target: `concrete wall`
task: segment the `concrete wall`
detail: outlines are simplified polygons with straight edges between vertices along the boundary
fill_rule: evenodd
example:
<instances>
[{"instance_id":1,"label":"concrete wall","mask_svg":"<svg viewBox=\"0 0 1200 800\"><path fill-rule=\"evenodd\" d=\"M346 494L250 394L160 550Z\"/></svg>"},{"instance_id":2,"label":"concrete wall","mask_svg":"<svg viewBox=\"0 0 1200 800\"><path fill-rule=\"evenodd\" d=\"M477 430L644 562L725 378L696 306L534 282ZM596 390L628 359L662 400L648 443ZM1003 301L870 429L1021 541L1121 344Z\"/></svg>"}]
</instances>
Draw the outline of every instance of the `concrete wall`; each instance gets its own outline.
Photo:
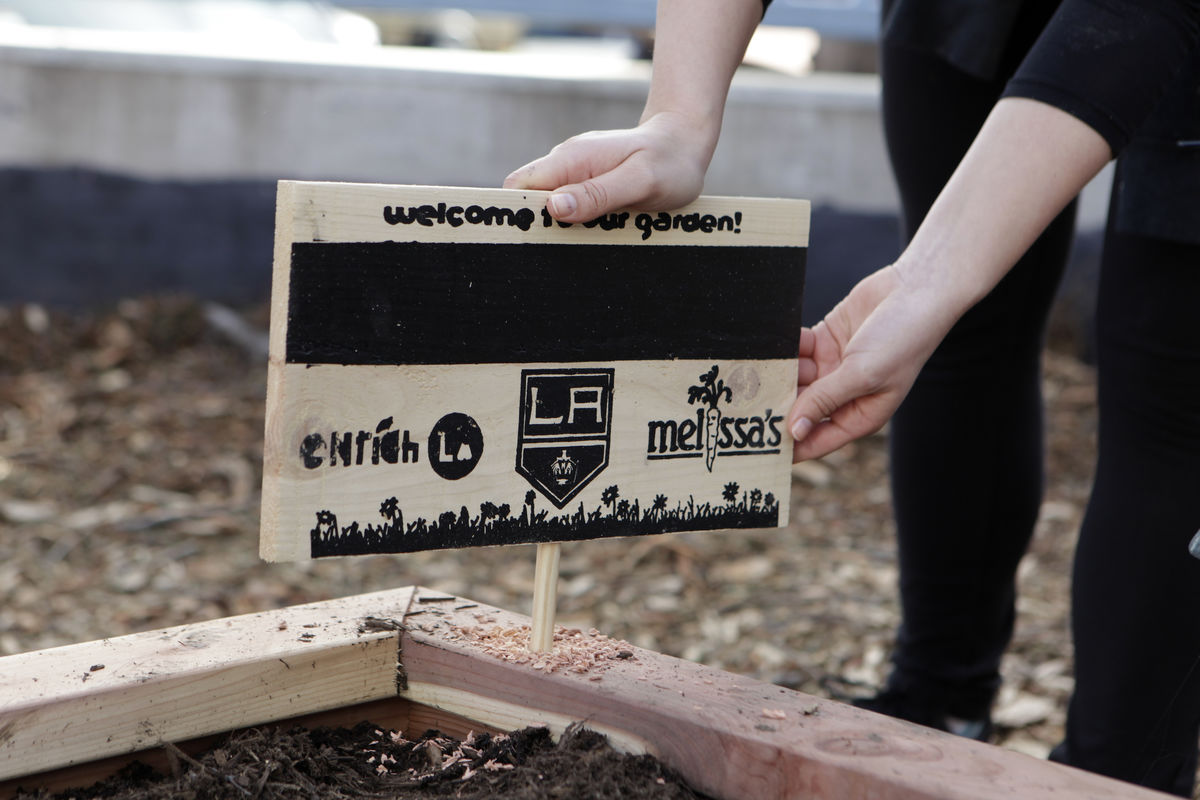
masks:
<instances>
[{"instance_id":1,"label":"concrete wall","mask_svg":"<svg viewBox=\"0 0 1200 800\"><path fill-rule=\"evenodd\" d=\"M273 182L281 178L495 186L513 169L581 130L631 126L640 114L649 76L646 65L612 57L550 59L528 55L399 48L347 51L330 46L244 51L203 38L0 27L0 258L0 302L27 299L69 303L92 302L139 291L187 290L238 302L259 299L268 287ZM805 316L817 316L860 276L894 257L896 246L895 195L880 133L878 81L872 76L821 74L796 78L745 71L736 78L727 109L725 130L706 183L707 193L804 197L816 204ZM1093 201L1084 226L1097 224L1104 204Z\"/></svg>"},{"instance_id":2,"label":"concrete wall","mask_svg":"<svg viewBox=\"0 0 1200 800\"><path fill-rule=\"evenodd\" d=\"M517 55L396 48L351 53L320 47L250 55L224 52L197 40L77 32L44 35L26 45L0 42L0 165L89 168L153 179L218 180L282 177L495 186L511 170L580 130L629 126L637 120L646 91L647 67L617 58L578 59L566 64ZM709 192L802 196L857 209L885 211L895 204L878 132L876 80L860 76L790 78L748 74L739 79L731 95L726 133L710 174Z\"/></svg>"}]
</instances>

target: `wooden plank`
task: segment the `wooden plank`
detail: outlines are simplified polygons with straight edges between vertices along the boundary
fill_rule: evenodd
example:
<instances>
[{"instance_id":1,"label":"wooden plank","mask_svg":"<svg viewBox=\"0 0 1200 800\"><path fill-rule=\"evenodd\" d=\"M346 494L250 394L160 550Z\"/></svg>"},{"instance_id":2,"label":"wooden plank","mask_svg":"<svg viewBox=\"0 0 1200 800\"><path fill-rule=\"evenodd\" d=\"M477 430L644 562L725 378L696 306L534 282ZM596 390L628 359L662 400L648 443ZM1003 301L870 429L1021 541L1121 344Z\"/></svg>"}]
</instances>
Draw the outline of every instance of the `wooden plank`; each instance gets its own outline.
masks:
<instances>
[{"instance_id":1,"label":"wooden plank","mask_svg":"<svg viewBox=\"0 0 1200 800\"><path fill-rule=\"evenodd\" d=\"M801 200L705 197L669 215L621 211L592 224L562 225L544 213L546 193L480 189L282 182L279 187L266 422L261 552L269 561L622 535L782 525L788 516L791 442L783 422L794 393L809 205Z\"/></svg>"},{"instance_id":2,"label":"wooden plank","mask_svg":"<svg viewBox=\"0 0 1200 800\"><path fill-rule=\"evenodd\" d=\"M660 220L657 213L650 215L650 233L632 210L621 223L567 226L547 223L541 212L550 193L544 191L477 188L466 190L453 187L282 181L279 188L288 193L291 241L358 242L392 239L416 239L447 242L463 240L457 229L470 226L478 242L515 243L559 240L560 231L569 231L573 240L583 244L635 244L642 241L670 244L716 244L722 231L685 230L682 225L662 231L652 225ZM807 201L769 198L731 198L704 196L685 208L671 212L667 218L695 213L719 218L731 209L742 214L735 221L747 244L762 246L808 246L810 216L796 211L809 205ZM465 212L471 205L488 208L530 209L532 224L523 230L518 224L471 223ZM420 217L392 224L381 213L361 214L364 205L379 213L388 206L396 213L427 205L434 211L424 216L434 224L421 224ZM438 223L436 210L439 203L461 206L459 214L466 224Z\"/></svg>"},{"instance_id":3,"label":"wooden plank","mask_svg":"<svg viewBox=\"0 0 1200 800\"><path fill-rule=\"evenodd\" d=\"M573 720L583 720L627 751L652 753L682 773L695 788L718 798L767 800L795 798L822 800L867 797L877 800L979 800L1043 797L1071 800L1157 798L1165 795L995 747L637 648L623 646L632 657L610 660L583 672L539 670L489 655L481 650L480 636L529 626L527 618L483 606L456 612L448 608L413 619L405 634L403 648L408 687L403 694L418 703L466 714L501 728L546 723L557 735Z\"/></svg>"},{"instance_id":4,"label":"wooden plank","mask_svg":"<svg viewBox=\"0 0 1200 800\"><path fill-rule=\"evenodd\" d=\"M652 753L682 773L697 789L726 800L790 798L905 800L979 800L1052 796L1061 800L1145 799L1165 795L619 643L560 630L555 653L536 655L526 651L529 618L427 590L408 588L8 657L0 660L0 790L16 787L23 777L136 750L326 710L330 722L360 718L364 703L379 699L375 722L418 730L433 726L459 736L471 728L501 730L544 724L557 734L579 720L608 736L621 750ZM567 665L548 670L554 659L581 653L601 654L577 673ZM38 776L54 786L67 772ZM359 632L368 616L386 621ZM393 623L403 620L406 631L398 635ZM412 705L391 705L397 695ZM398 684L397 653L404 663ZM508 640L508 650L490 645Z\"/></svg>"},{"instance_id":5,"label":"wooden plank","mask_svg":"<svg viewBox=\"0 0 1200 800\"><path fill-rule=\"evenodd\" d=\"M358 630L364 617L403 619L416 591L409 588L236 617L0 658L0 779L29 774L224 731L395 696L398 682L398 638L396 629Z\"/></svg>"},{"instance_id":6,"label":"wooden plank","mask_svg":"<svg viewBox=\"0 0 1200 800\"><path fill-rule=\"evenodd\" d=\"M503 731L459 715L415 703L399 696L281 720L268 725L282 729L330 727L350 728L365 720L387 730L402 731L411 736L421 735L425 730L436 729L447 735L463 739L473 732L503 733ZM134 753L111 757L33 775L0 780L0 800L8 800L20 791L37 789L55 793L74 788L90 786L113 775L133 762L138 761L163 774L169 774L172 767L165 748L158 747ZM173 743L187 754L196 756L213 746L230 732L221 733Z\"/></svg>"},{"instance_id":7,"label":"wooden plank","mask_svg":"<svg viewBox=\"0 0 1200 800\"><path fill-rule=\"evenodd\" d=\"M128 754L113 756L36 774L0 780L0 800L12 797L20 790L38 789L49 792L89 786L114 774L135 760L167 775L171 769L171 763L165 747L157 747ZM410 723L410 711L414 704L401 698L390 698L385 701L376 701L278 721L277 725L284 728L298 726L313 728L322 726L339 727L350 727L364 720L396 730L406 730ZM194 756L212 747L226 732L171 743L187 754Z\"/></svg>"}]
</instances>

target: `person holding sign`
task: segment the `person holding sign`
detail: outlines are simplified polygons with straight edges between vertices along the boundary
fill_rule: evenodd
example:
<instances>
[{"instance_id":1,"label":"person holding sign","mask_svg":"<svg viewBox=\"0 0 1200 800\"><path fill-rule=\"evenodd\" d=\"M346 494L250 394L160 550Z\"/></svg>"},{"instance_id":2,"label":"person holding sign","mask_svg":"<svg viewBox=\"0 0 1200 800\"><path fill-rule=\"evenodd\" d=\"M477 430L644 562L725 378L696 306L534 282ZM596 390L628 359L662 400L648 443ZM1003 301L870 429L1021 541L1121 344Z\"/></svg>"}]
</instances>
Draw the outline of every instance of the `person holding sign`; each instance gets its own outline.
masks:
<instances>
[{"instance_id":1,"label":"person holding sign","mask_svg":"<svg viewBox=\"0 0 1200 800\"><path fill-rule=\"evenodd\" d=\"M1074 196L1112 157L1120 156L1104 251L1098 313L1100 457L1076 556L1073 596L1076 684L1057 761L1191 797L1200 728L1200 563L1188 557L1188 540L1200 525L1200 340L1194 309L1200 298L1200 60L1200 5L1192 0L981 2L964 10L950 0L885 0L882 69L885 130L902 201L907 245L896 261L871 274L799 341L800 392L788 418L797 460L821 456L894 420L891 429L893 491L899 538L903 619L887 689L863 706L983 739L1014 617L1015 571L1033 530L1041 495L1040 348L1045 321L1069 245ZM643 117L634 129L578 135L509 176L506 187L552 190L548 211L562 221L582 221L621 207L672 208L698 194L717 140L728 85L763 10L760 0L660 0L653 77Z\"/></svg>"}]
</instances>

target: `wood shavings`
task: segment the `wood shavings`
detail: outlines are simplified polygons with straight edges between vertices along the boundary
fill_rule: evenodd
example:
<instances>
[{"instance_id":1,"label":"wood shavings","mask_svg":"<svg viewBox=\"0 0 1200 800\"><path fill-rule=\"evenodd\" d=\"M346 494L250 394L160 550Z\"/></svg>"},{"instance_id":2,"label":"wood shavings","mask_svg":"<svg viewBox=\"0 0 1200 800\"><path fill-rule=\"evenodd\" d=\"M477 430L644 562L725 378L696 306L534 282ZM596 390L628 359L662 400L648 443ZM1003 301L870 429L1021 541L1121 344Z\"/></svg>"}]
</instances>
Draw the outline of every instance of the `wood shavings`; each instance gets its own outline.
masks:
<instances>
[{"instance_id":1,"label":"wood shavings","mask_svg":"<svg viewBox=\"0 0 1200 800\"><path fill-rule=\"evenodd\" d=\"M488 619L490 624L470 625L449 624L442 636L450 640L465 640L486 654L506 662L527 665L533 669L549 673L560 671L581 674L602 671L612 666L614 661L637 661L632 646L625 642L605 636L595 629L585 632L577 628L555 627L553 649L545 653L529 652L530 625L506 626L494 622L495 615L482 613L474 615L478 619Z\"/></svg>"},{"instance_id":2,"label":"wood shavings","mask_svg":"<svg viewBox=\"0 0 1200 800\"><path fill-rule=\"evenodd\" d=\"M425 748L426 754L431 766L435 769L441 768L443 763L443 758L442 750L435 741L430 740L425 743Z\"/></svg>"}]
</instances>

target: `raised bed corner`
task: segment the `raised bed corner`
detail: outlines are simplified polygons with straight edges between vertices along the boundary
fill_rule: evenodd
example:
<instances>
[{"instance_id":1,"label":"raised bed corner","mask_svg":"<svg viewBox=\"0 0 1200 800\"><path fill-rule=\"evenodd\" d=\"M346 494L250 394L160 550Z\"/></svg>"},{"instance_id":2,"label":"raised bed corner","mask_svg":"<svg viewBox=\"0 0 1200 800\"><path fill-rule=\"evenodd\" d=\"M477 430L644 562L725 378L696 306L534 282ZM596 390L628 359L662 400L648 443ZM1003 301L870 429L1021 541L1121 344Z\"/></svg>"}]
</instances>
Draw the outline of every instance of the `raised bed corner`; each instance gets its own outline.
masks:
<instances>
[{"instance_id":1,"label":"raised bed corner","mask_svg":"<svg viewBox=\"0 0 1200 800\"><path fill-rule=\"evenodd\" d=\"M0 798L11 797L18 787L54 789L93 782L128 762L132 753L149 762L162 757L162 743L190 742L245 727L277 722L348 725L364 720L407 731L438 727L450 734L547 724L556 735L577 720L607 735L618 749L654 754L683 775L698 791L727 800L786 798L939 798L951 800L1052 796L1061 800L1161 797L1165 795L624 644L614 656L572 665L538 663L481 646L481 634L528 628L528 618L428 589L404 588L0 658Z\"/></svg>"}]
</instances>

